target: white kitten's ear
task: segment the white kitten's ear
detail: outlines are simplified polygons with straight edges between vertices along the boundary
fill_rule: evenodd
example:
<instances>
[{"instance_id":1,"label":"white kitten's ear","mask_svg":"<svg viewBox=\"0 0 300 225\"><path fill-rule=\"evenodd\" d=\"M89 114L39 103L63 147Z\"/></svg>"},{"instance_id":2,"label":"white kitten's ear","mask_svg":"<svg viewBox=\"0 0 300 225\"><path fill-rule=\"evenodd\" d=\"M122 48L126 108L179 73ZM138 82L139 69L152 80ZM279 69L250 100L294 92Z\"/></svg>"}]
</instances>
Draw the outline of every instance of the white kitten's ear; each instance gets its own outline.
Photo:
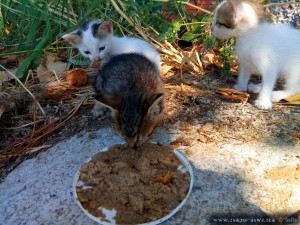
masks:
<instances>
[{"instance_id":1,"label":"white kitten's ear","mask_svg":"<svg viewBox=\"0 0 300 225\"><path fill-rule=\"evenodd\" d=\"M157 118L157 116L163 112L165 108L165 104L164 93L159 93L155 94L149 99L150 107L149 107L147 115L150 120L153 120Z\"/></svg>"},{"instance_id":2,"label":"white kitten's ear","mask_svg":"<svg viewBox=\"0 0 300 225\"><path fill-rule=\"evenodd\" d=\"M108 35L112 35L113 33L113 27L111 21L103 21L99 27L98 30L97 35L100 37L106 37Z\"/></svg>"},{"instance_id":3,"label":"white kitten's ear","mask_svg":"<svg viewBox=\"0 0 300 225\"><path fill-rule=\"evenodd\" d=\"M67 41L72 45L76 47L77 46L81 43L82 39L79 35L72 33L68 34L66 34L62 36L63 39Z\"/></svg>"},{"instance_id":4,"label":"white kitten's ear","mask_svg":"<svg viewBox=\"0 0 300 225\"><path fill-rule=\"evenodd\" d=\"M116 94L112 95L106 94L96 94L95 97L95 99L99 101L100 103L109 108L113 111L118 111L121 103L122 98L121 94Z\"/></svg>"}]
</instances>

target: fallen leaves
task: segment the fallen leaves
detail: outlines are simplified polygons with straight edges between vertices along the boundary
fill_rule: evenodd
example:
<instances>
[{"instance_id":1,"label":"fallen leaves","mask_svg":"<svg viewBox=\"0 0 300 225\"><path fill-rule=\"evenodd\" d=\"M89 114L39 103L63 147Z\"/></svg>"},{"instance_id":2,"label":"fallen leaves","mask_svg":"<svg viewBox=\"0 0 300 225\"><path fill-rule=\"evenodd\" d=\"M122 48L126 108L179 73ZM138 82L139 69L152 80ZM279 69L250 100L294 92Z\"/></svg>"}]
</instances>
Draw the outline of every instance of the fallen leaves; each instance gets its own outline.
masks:
<instances>
[{"instance_id":1,"label":"fallen leaves","mask_svg":"<svg viewBox=\"0 0 300 225\"><path fill-rule=\"evenodd\" d=\"M289 102L293 102L300 101L300 93L299 93L295 95L285 99L285 100Z\"/></svg>"},{"instance_id":2,"label":"fallen leaves","mask_svg":"<svg viewBox=\"0 0 300 225\"><path fill-rule=\"evenodd\" d=\"M48 70L46 67L41 64L37 67L36 71L37 73L37 77L41 83L42 84L46 86L50 84L53 80L54 76L54 73L53 72Z\"/></svg>"},{"instance_id":3,"label":"fallen leaves","mask_svg":"<svg viewBox=\"0 0 300 225\"><path fill-rule=\"evenodd\" d=\"M36 68L36 75L40 82L41 89L45 89L42 92L47 94L42 96L43 100L61 101L63 99L68 99L68 100L72 99L71 94L79 90L79 88L85 86L88 82L88 78L84 69L78 68L69 71L70 63L59 61L60 59L55 55L49 53L45 53L44 58L40 65Z\"/></svg>"},{"instance_id":4,"label":"fallen leaves","mask_svg":"<svg viewBox=\"0 0 300 225\"><path fill-rule=\"evenodd\" d=\"M0 85L1 87L2 83L6 82L12 79L12 78L9 74L8 72L4 71L0 71Z\"/></svg>"},{"instance_id":5,"label":"fallen leaves","mask_svg":"<svg viewBox=\"0 0 300 225\"><path fill-rule=\"evenodd\" d=\"M285 99L281 101L276 103L277 104L287 105L294 106L300 106L300 91L299 93L293 96L286 98Z\"/></svg>"},{"instance_id":6,"label":"fallen leaves","mask_svg":"<svg viewBox=\"0 0 300 225\"><path fill-rule=\"evenodd\" d=\"M175 148L179 148L181 146L191 146L193 142L193 139L183 136L181 136L175 139L175 140L170 142L170 146L171 145Z\"/></svg>"},{"instance_id":7,"label":"fallen leaves","mask_svg":"<svg viewBox=\"0 0 300 225\"><path fill-rule=\"evenodd\" d=\"M70 63L58 61L54 62L48 62L46 66L49 71L51 71L56 74L62 74L70 68Z\"/></svg>"},{"instance_id":8,"label":"fallen leaves","mask_svg":"<svg viewBox=\"0 0 300 225\"><path fill-rule=\"evenodd\" d=\"M66 72L65 75L67 81L70 85L78 87L81 87L87 84L88 82L88 78L85 70L80 68L76 68L76 69Z\"/></svg>"},{"instance_id":9,"label":"fallen leaves","mask_svg":"<svg viewBox=\"0 0 300 225\"><path fill-rule=\"evenodd\" d=\"M1 56L0 59L0 63L5 64L18 62L20 57L17 55L9 55L5 56Z\"/></svg>"},{"instance_id":10,"label":"fallen leaves","mask_svg":"<svg viewBox=\"0 0 300 225\"><path fill-rule=\"evenodd\" d=\"M69 123L77 119L80 116L74 116L86 99L83 99L80 103L67 113L67 114L48 123L36 130L33 130L32 134L8 144L1 150L0 161L0 167L6 164L11 158L41 150L50 146L45 145L40 147L34 147L43 140L64 127Z\"/></svg>"},{"instance_id":11,"label":"fallen leaves","mask_svg":"<svg viewBox=\"0 0 300 225\"><path fill-rule=\"evenodd\" d=\"M211 67L213 66L218 67L220 68L224 66L224 63L219 54L215 53L214 49L209 51L202 54L202 62L204 67ZM231 66L230 71L236 75L239 70L239 63L238 59L236 55L231 55L229 58L230 68Z\"/></svg>"},{"instance_id":12,"label":"fallen leaves","mask_svg":"<svg viewBox=\"0 0 300 225\"><path fill-rule=\"evenodd\" d=\"M214 135L214 124L210 122L208 122L206 123L198 129L197 130L198 134L199 133L197 140L203 143L214 142L216 141Z\"/></svg>"},{"instance_id":13,"label":"fallen leaves","mask_svg":"<svg viewBox=\"0 0 300 225\"><path fill-rule=\"evenodd\" d=\"M161 75L163 76L167 74L173 67L173 66L167 64L163 64L161 68Z\"/></svg>"}]
</instances>

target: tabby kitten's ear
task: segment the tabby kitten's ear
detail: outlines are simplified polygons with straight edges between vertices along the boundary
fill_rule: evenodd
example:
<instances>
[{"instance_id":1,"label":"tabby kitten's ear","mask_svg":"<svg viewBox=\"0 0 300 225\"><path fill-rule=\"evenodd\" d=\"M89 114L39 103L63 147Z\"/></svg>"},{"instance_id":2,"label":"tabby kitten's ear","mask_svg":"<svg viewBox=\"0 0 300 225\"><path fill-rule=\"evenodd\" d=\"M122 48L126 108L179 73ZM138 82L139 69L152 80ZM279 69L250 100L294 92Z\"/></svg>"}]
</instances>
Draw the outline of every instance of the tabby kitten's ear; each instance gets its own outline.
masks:
<instances>
[{"instance_id":1,"label":"tabby kitten's ear","mask_svg":"<svg viewBox=\"0 0 300 225\"><path fill-rule=\"evenodd\" d=\"M100 38L104 38L105 37L113 34L113 27L111 21L103 21L100 25L97 32L97 36Z\"/></svg>"},{"instance_id":2,"label":"tabby kitten's ear","mask_svg":"<svg viewBox=\"0 0 300 225\"><path fill-rule=\"evenodd\" d=\"M147 118L151 120L153 120L157 119L157 116L161 114L164 110L165 109L164 102L164 93L157 93L153 95L148 99L149 106L147 114Z\"/></svg>"},{"instance_id":3,"label":"tabby kitten's ear","mask_svg":"<svg viewBox=\"0 0 300 225\"><path fill-rule=\"evenodd\" d=\"M82 41L82 38L78 35L74 33L68 33L70 34L66 34L62 36L63 39L67 41L72 45L75 47L79 45Z\"/></svg>"},{"instance_id":4,"label":"tabby kitten's ear","mask_svg":"<svg viewBox=\"0 0 300 225\"><path fill-rule=\"evenodd\" d=\"M108 94L99 94L99 93L95 95L95 99L112 110L113 111L118 111L121 103L122 98L121 94L116 94L112 95Z\"/></svg>"}]
</instances>

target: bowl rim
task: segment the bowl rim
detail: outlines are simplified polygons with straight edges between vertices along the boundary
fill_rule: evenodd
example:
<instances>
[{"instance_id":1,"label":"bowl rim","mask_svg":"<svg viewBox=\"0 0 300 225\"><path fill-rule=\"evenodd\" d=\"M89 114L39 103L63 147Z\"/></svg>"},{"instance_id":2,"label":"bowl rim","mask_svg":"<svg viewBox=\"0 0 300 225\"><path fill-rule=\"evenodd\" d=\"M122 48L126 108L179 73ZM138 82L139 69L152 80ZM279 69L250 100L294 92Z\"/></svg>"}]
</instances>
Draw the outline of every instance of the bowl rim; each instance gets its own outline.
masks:
<instances>
[{"instance_id":1,"label":"bowl rim","mask_svg":"<svg viewBox=\"0 0 300 225\"><path fill-rule=\"evenodd\" d=\"M180 210L186 202L192 191L192 190L194 183L194 178L193 169L187 158L178 150L174 148L174 153L181 161L187 169L187 173L188 171L190 175L190 184L188 192L184 199L181 202L181 203L168 214L161 218L157 220L145 223L139 224L133 224L136 225L156 225L161 223L165 221L170 218ZM76 173L73 182L72 189L74 200L84 213L86 215L93 220L99 224L104 225L119 225L116 223L103 221L101 217L96 217L88 212L87 210L83 208L83 207L78 199L76 188L78 185L80 170L81 166ZM107 151L110 146L104 148L102 148L104 149L94 154L95 155L100 152L104 152ZM89 158L86 162L86 163L91 162L89 161L93 158Z\"/></svg>"}]
</instances>

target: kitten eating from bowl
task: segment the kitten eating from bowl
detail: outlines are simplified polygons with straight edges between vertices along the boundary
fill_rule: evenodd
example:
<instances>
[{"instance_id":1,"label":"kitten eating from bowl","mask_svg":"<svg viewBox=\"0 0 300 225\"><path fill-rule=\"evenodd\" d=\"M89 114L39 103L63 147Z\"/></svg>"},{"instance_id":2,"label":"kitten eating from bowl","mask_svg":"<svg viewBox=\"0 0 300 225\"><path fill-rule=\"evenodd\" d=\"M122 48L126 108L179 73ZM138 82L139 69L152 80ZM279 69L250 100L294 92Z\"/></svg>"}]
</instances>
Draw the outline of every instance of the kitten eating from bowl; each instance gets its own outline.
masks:
<instances>
[{"instance_id":1,"label":"kitten eating from bowl","mask_svg":"<svg viewBox=\"0 0 300 225\"><path fill-rule=\"evenodd\" d=\"M236 43L235 50L240 62L240 70L237 83L234 88L241 91L259 92L259 96L255 102L256 107L262 109L272 109L272 102L276 102L294 95L300 91L300 31L289 26L281 24L271 24L263 22L264 16L263 7L259 4L251 1L231 0L225 0L216 7L214 21L211 29L214 36L221 39L236 38ZM262 84L247 84L252 73L259 74L262 76ZM285 79L285 85L284 90L273 91L276 81L279 77Z\"/></svg>"}]
</instances>

